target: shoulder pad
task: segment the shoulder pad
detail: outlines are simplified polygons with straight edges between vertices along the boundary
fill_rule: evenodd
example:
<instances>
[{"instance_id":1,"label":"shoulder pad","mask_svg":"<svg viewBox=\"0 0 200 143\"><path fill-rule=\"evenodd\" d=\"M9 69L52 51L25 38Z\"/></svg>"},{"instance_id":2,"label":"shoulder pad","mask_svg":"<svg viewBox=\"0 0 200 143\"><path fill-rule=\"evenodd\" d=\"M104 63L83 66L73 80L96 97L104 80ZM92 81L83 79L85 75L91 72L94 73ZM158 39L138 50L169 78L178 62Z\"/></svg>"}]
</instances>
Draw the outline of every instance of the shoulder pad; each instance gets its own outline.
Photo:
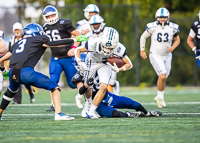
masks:
<instances>
[{"instance_id":1,"label":"shoulder pad","mask_svg":"<svg viewBox=\"0 0 200 143\"><path fill-rule=\"evenodd\" d=\"M46 22L43 26L43 28L47 25Z\"/></svg>"},{"instance_id":2,"label":"shoulder pad","mask_svg":"<svg viewBox=\"0 0 200 143\"><path fill-rule=\"evenodd\" d=\"M171 22L169 22L169 26L174 28L177 29L178 29L179 25Z\"/></svg>"},{"instance_id":3,"label":"shoulder pad","mask_svg":"<svg viewBox=\"0 0 200 143\"><path fill-rule=\"evenodd\" d=\"M115 56L121 58L125 56L127 54L125 46L119 42L118 43L118 44L113 53L114 55Z\"/></svg>"},{"instance_id":4,"label":"shoulder pad","mask_svg":"<svg viewBox=\"0 0 200 143\"><path fill-rule=\"evenodd\" d=\"M179 31L179 25L171 22L169 22L169 26L172 28L177 29L175 30Z\"/></svg>"},{"instance_id":5,"label":"shoulder pad","mask_svg":"<svg viewBox=\"0 0 200 143\"><path fill-rule=\"evenodd\" d=\"M64 25L68 24L72 24L72 21L68 19L61 19L60 18L59 23Z\"/></svg>"},{"instance_id":6,"label":"shoulder pad","mask_svg":"<svg viewBox=\"0 0 200 143\"><path fill-rule=\"evenodd\" d=\"M155 28L157 25L156 21L154 22L148 23L145 28L145 30L147 30L151 28Z\"/></svg>"},{"instance_id":7,"label":"shoulder pad","mask_svg":"<svg viewBox=\"0 0 200 143\"><path fill-rule=\"evenodd\" d=\"M76 29L80 27L85 24L89 24L90 23L86 20L85 19L78 21L76 24Z\"/></svg>"},{"instance_id":8,"label":"shoulder pad","mask_svg":"<svg viewBox=\"0 0 200 143\"><path fill-rule=\"evenodd\" d=\"M197 21L195 21L194 24L196 26L200 23Z\"/></svg>"},{"instance_id":9,"label":"shoulder pad","mask_svg":"<svg viewBox=\"0 0 200 143\"><path fill-rule=\"evenodd\" d=\"M82 25L86 23L88 23L88 21L84 19L79 21L78 20L77 24Z\"/></svg>"}]
</instances>

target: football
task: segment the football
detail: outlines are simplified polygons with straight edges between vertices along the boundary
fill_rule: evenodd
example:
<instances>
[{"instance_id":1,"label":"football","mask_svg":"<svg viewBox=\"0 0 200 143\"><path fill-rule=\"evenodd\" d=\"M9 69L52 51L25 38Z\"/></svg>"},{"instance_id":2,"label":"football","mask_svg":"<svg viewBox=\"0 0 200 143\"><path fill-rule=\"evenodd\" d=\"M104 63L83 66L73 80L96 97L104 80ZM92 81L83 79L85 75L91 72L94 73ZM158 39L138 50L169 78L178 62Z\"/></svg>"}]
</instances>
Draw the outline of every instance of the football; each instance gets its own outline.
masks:
<instances>
[{"instance_id":1,"label":"football","mask_svg":"<svg viewBox=\"0 0 200 143\"><path fill-rule=\"evenodd\" d=\"M115 62L118 67L119 68L120 68L125 65L124 61L120 58L114 57L109 57L111 58L107 58L107 62L109 62L112 66L114 62Z\"/></svg>"}]
</instances>

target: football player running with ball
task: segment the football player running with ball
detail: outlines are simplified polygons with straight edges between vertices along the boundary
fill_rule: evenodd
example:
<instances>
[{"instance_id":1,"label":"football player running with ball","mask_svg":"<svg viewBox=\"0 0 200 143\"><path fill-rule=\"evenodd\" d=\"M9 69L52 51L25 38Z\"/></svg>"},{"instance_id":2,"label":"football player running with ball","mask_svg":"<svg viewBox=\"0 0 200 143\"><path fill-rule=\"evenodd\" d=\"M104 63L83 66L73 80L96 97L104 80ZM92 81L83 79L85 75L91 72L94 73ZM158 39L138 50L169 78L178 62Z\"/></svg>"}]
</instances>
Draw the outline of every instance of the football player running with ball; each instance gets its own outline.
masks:
<instances>
[{"instance_id":1,"label":"football player running with ball","mask_svg":"<svg viewBox=\"0 0 200 143\"><path fill-rule=\"evenodd\" d=\"M40 25L35 23L31 23L26 26L23 31L23 38L14 44L9 50L0 60L0 64L1 64L6 60L10 58L9 83L10 81L9 86L3 96L2 103L1 101L0 108L0 121L3 112L9 104L18 90L20 84L25 84L32 85L36 87L45 89L51 91L52 95L52 99L55 107L55 113L54 120L73 120L76 118L68 116L65 114L61 112L61 102L60 89L57 83L52 80L47 76L35 71L34 68L35 66L38 62L45 51L47 47L52 46L50 47L58 48L55 46L59 45L63 45L76 42L78 40L79 42L87 39L86 37L82 35L72 39L66 39L54 41L50 41L49 37L45 35L43 30L41 26Z\"/></svg>"},{"instance_id":2,"label":"football player running with ball","mask_svg":"<svg viewBox=\"0 0 200 143\"><path fill-rule=\"evenodd\" d=\"M149 23L146 25L146 29L140 38L140 56L144 59L148 58L147 57L145 50L146 39L151 36L151 43L149 56L150 62L158 76L157 85L158 90L157 91L157 96L153 99L157 102L157 106L160 108L166 107L166 104L164 100L164 89L166 84L166 80L170 73L171 69L172 53L174 50L180 43L180 39L178 34L179 30L179 26L175 23L169 22L170 15L169 11L165 8L159 8L156 13L155 17L157 21ZM174 41L172 45L172 43L173 39Z\"/></svg>"},{"instance_id":3,"label":"football player running with ball","mask_svg":"<svg viewBox=\"0 0 200 143\"><path fill-rule=\"evenodd\" d=\"M120 71L125 71L132 68L132 63L127 55L126 50L126 48L119 41L119 35L117 31L113 28L107 26L104 30L103 35L100 37L89 40L86 42L85 46L81 46L79 47L75 50L75 54L76 60L79 65L81 69L87 71L85 81L90 78L93 78L96 72L97 72L99 77L100 87L99 91L97 92L92 105L87 113L88 117L91 118L98 118L98 117L95 112L96 109L102 100L107 90L107 86L108 86L111 75L111 69L116 72L118 73ZM126 64L122 67L118 68L116 64L113 66L109 63L106 64L106 59L110 57L117 57L121 58L124 62ZM81 62L80 55L81 52L88 52L85 62L87 63L87 65L83 62Z\"/></svg>"}]
</instances>

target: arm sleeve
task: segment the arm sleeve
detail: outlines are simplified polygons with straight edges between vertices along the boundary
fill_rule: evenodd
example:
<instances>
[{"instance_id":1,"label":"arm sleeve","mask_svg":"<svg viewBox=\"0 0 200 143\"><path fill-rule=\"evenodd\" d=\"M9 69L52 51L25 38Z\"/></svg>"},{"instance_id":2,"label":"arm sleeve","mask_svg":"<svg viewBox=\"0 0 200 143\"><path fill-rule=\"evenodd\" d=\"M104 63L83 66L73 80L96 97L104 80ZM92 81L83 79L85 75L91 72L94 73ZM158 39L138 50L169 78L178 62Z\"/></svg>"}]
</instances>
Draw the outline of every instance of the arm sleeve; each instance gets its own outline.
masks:
<instances>
[{"instance_id":1,"label":"arm sleeve","mask_svg":"<svg viewBox=\"0 0 200 143\"><path fill-rule=\"evenodd\" d=\"M140 39L140 49L141 51L145 50L146 40L150 35L146 29L141 36Z\"/></svg>"},{"instance_id":2,"label":"arm sleeve","mask_svg":"<svg viewBox=\"0 0 200 143\"><path fill-rule=\"evenodd\" d=\"M51 46L65 45L70 43L74 43L74 40L72 39L65 39L63 40L53 41L49 41L44 44Z\"/></svg>"}]
</instances>

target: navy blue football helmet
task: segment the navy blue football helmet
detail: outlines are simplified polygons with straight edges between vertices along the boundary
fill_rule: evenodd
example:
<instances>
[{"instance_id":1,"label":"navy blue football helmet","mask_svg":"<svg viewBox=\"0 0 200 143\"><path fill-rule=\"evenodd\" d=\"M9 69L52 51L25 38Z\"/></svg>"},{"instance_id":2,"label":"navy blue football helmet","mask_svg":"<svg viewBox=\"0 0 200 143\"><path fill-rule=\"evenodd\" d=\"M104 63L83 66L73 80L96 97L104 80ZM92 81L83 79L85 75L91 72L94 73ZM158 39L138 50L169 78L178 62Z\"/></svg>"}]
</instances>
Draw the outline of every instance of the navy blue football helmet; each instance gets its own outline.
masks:
<instances>
[{"instance_id":1,"label":"navy blue football helmet","mask_svg":"<svg viewBox=\"0 0 200 143\"><path fill-rule=\"evenodd\" d=\"M48 6L46 6L43 11L43 18L47 24L51 25L55 23L59 20L58 11L54 6L50 5ZM47 17L51 15L56 15L54 17L48 18Z\"/></svg>"},{"instance_id":2,"label":"navy blue football helmet","mask_svg":"<svg viewBox=\"0 0 200 143\"><path fill-rule=\"evenodd\" d=\"M27 25L23 30L23 35L27 37L32 37L37 36L44 35L44 33L43 29L39 24L35 23L31 23Z\"/></svg>"}]
</instances>

